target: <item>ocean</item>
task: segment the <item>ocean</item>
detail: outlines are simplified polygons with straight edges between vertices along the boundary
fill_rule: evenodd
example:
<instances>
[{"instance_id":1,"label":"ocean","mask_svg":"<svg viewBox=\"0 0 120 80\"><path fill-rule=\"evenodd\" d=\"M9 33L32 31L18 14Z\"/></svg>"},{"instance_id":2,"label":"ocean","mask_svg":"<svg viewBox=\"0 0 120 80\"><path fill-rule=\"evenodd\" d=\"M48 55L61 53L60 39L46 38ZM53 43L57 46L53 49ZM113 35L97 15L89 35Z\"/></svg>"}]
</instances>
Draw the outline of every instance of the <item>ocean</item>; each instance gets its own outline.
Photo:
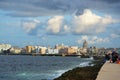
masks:
<instances>
[{"instance_id":1,"label":"ocean","mask_svg":"<svg viewBox=\"0 0 120 80\"><path fill-rule=\"evenodd\" d=\"M58 77L63 73L76 67L81 67L86 66L94 59L88 58L71 57L54 56L34 56L18 55L1 55L0 58L0 80L53 80L53 79Z\"/></svg>"}]
</instances>

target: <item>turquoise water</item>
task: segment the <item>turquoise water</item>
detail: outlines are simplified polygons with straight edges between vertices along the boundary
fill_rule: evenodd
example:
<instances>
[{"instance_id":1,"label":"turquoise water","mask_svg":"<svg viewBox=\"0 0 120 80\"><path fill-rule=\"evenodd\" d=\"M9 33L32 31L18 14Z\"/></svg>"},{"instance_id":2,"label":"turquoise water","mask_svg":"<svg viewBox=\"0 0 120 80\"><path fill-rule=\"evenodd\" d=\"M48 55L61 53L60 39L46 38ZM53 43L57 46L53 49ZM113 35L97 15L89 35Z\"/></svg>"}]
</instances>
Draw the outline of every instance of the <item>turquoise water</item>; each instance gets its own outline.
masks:
<instances>
[{"instance_id":1,"label":"turquoise water","mask_svg":"<svg viewBox=\"0 0 120 80\"><path fill-rule=\"evenodd\" d=\"M0 80L52 80L57 77L59 76L66 71L67 71L76 67L80 66L84 66L89 65L87 64L93 60L89 58L68 57L48 56L31 56L15 55L17 56L13 55L9 55L7 56L4 55L0 56Z\"/></svg>"}]
</instances>

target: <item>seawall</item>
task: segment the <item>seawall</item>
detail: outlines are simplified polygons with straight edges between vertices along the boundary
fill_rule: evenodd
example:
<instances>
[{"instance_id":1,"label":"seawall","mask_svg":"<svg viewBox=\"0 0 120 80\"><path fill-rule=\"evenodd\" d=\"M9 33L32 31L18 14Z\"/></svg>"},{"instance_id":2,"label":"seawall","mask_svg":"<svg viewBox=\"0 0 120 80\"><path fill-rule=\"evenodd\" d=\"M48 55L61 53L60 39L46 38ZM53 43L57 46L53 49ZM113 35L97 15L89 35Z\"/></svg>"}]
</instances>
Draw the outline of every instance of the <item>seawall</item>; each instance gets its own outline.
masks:
<instances>
[{"instance_id":1,"label":"seawall","mask_svg":"<svg viewBox=\"0 0 120 80\"><path fill-rule=\"evenodd\" d=\"M97 77L96 80L120 80L120 64L112 63L106 62L102 67L99 72Z\"/></svg>"}]
</instances>

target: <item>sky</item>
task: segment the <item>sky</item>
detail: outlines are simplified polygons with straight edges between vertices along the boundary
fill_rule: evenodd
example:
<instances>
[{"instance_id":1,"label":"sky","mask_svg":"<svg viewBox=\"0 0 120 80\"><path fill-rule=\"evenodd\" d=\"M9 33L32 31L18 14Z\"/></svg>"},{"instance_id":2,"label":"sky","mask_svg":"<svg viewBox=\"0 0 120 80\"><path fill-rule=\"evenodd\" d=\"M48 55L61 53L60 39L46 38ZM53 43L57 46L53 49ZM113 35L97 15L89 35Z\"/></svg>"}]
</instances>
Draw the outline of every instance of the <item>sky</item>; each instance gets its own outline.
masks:
<instances>
[{"instance_id":1,"label":"sky","mask_svg":"<svg viewBox=\"0 0 120 80\"><path fill-rule=\"evenodd\" d=\"M63 44L71 46L80 46L80 48L85 40L88 42L89 46L104 47L108 47L106 48L113 47L120 47L120 14L120 0L0 0L0 44L10 44L13 46L18 46L23 47L27 45L34 45L49 46L53 46L56 44Z\"/></svg>"}]
</instances>

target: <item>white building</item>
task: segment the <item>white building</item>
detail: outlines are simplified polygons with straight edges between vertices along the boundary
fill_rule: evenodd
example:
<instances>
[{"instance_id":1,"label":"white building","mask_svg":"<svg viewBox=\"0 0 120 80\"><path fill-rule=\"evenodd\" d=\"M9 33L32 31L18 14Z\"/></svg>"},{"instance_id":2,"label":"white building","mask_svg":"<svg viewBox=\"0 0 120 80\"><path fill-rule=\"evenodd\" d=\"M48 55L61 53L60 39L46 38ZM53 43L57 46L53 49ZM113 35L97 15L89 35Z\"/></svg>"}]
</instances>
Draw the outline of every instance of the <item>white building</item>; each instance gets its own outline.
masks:
<instances>
[{"instance_id":1,"label":"white building","mask_svg":"<svg viewBox=\"0 0 120 80\"><path fill-rule=\"evenodd\" d=\"M47 47L46 49L46 47L38 46L34 46L34 47L36 51L34 52L42 54L46 54Z\"/></svg>"},{"instance_id":2,"label":"white building","mask_svg":"<svg viewBox=\"0 0 120 80\"><path fill-rule=\"evenodd\" d=\"M2 51L10 49L12 46L9 44L0 44L0 52L2 52Z\"/></svg>"},{"instance_id":3,"label":"white building","mask_svg":"<svg viewBox=\"0 0 120 80\"><path fill-rule=\"evenodd\" d=\"M59 50L57 49L47 49L46 52L46 54L58 54L59 52Z\"/></svg>"}]
</instances>

